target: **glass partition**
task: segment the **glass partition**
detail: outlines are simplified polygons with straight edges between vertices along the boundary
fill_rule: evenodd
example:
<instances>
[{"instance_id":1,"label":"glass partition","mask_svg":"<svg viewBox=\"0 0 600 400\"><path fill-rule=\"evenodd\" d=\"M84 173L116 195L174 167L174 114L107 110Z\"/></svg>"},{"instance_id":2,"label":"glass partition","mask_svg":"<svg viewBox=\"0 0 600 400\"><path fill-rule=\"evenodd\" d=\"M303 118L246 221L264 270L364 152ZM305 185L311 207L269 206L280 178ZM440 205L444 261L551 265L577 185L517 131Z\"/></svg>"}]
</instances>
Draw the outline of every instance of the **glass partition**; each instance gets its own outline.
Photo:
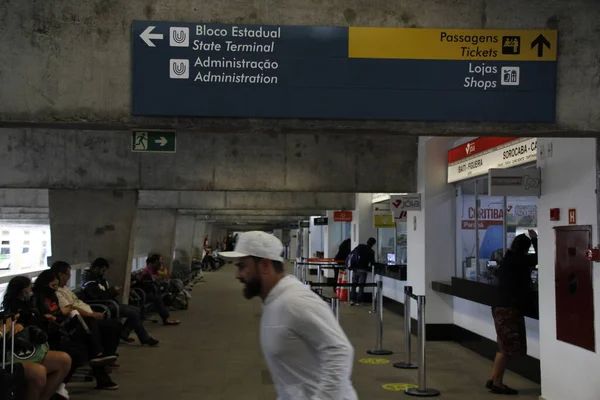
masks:
<instances>
[{"instance_id":1,"label":"glass partition","mask_svg":"<svg viewBox=\"0 0 600 400\"><path fill-rule=\"evenodd\" d=\"M477 179L456 184L456 247L457 251L456 270L457 277L473 280L489 281L494 279L494 273L500 261L516 235L523 233L527 234L529 229L537 230L537 197L514 197L492 196L488 195L488 177Z\"/></svg>"}]
</instances>

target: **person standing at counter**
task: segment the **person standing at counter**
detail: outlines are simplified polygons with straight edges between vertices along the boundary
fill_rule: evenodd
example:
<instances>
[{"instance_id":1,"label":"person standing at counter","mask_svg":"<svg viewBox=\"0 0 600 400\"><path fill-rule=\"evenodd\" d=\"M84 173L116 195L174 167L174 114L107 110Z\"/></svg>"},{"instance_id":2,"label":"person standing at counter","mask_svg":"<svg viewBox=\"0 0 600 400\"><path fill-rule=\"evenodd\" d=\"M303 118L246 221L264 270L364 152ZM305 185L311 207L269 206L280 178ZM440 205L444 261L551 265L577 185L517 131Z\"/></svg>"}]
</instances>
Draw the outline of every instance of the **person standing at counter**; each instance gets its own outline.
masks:
<instances>
[{"instance_id":1,"label":"person standing at counter","mask_svg":"<svg viewBox=\"0 0 600 400\"><path fill-rule=\"evenodd\" d=\"M338 252L334 259L337 261L344 261L338 264L334 271L334 285L333 287L334 293L336 292L339 275L339 268L343 268L348 257L351 251L351 239L347 237L339 246Z\"/></svg>"},{"instance_id":2,"label":"person standing at counter","mask_svg":"<svg viewBox=\"0 0 600 400\"><path fill-rule=\"evenodd\" d=\"M373 247L376 243L376 239L372 237L368 239L367 244L360 244L352 251L349 257L348 268L352 270L352 285L350 294L351 306L358 306L362 303L362 299L364 294L364 286L362 286L366 281L369 269L375 262L375 254ZM356 290L358 284L358 293L357 295Z\"/></svg>"},{"instance_id":3,"label":"person standing at counter","mask_svg":"<svg viewBox=\"0 0 600 400\"><path fill-rule=\"evenodd\" d=\"M492 307L492 313L497 334L498 348L494 363L491 379L486 382L486 388L490 389L491 393L509 395L515 395L519 392L503 384L504 373L509 357L513 356L526 355L527 351L526 333L524 315L527 304L527 300L530 289L532 269L538 264L537 256L538 248L537 233L533 230L529 230L529 236L522 234L516 236L501 262L497 271L498 283L498 300L496 306ZM535 250L535 254L528 254L532 244Z\"/></svg>"}]
</instances>

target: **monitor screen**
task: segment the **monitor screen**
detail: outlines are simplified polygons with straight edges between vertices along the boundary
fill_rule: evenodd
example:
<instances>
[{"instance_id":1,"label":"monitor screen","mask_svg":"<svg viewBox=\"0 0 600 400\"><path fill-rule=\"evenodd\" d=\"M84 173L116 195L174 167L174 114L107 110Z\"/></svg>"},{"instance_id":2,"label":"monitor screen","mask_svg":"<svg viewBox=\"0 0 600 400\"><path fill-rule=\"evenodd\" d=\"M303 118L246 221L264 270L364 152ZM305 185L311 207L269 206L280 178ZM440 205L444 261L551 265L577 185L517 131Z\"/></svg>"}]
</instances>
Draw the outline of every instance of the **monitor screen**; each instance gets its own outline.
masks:
<instances>
[{"instance_id":1,"label":"monitor screen","mask_svg":"<svg viewBox=\"0 0 600 400\"><path fill-rule=\"evenodd\" d=\"M387 264L390 265L395 265L396 263L396 258L395 253L387 253Z\"/></svg>"}]
</instances>

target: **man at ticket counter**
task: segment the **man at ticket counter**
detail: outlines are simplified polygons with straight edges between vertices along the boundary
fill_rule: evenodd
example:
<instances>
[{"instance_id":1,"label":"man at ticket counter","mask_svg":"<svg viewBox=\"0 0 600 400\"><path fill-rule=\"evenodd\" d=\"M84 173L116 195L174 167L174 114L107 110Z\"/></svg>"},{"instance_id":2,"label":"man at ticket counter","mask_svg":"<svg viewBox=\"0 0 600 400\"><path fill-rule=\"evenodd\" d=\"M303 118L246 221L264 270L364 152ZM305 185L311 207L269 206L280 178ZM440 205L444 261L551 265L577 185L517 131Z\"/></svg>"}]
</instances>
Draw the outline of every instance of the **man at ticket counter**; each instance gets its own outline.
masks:
<instances>
[{"instance_id":1,"label":"man at ticket counter","mask_svg":"<svg viewBox=\"0 0 600 400\"><path fill-rule=\"evenodd\" d=\"M492 310L499 348L495 358L491 379L486 382L486 387L494 394L517 395L517 391L503 384L503 376L508 361L508 357L518 355L527 355L526 333L524 315L527 305L527 300L530 290L532 269L537 265L537 253L538 245L536 231L528 230L529 236L522 234L516 236L501 262L497 272L498 280L498 301ZM532 244L535 250L535 254L528 254Z\"/></svg>"}]
</instances>

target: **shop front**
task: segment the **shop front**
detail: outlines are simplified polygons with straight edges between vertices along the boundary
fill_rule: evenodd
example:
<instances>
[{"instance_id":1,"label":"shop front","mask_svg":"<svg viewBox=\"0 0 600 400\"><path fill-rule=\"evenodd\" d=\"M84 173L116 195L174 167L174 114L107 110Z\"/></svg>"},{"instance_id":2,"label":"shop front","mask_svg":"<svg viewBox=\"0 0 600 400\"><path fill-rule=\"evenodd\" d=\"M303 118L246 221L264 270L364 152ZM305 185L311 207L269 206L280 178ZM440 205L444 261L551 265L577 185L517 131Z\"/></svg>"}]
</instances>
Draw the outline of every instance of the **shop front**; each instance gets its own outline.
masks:
<instances>
[{"instance_id":1,"label":"shop front","mask_svg":"<svg viewBox=\"0 0 600 400\"><path fill-rule=\"evenodd\" d=\"M463 330L463 336L475 334L491 340L496 337L489 307L495 304L497 293L496 269L515 237L520 234L530 235L530 231L538 232L538 195L508 196L496 194L504 192L489 180L493 170L512 170L515 176L529 176L533 179L540 175L537 166L537 138L502 138L486 137L472 140L460 144L448 151L448 163L447 182L453 185L455 193L454 216L455 236L455 269L450 281L432 281L432 289L453 296L454 324ZM520 364L522 374L539 381L539 306L536 267L533 272L526 319L529 348L529 359ZM479 346L466 340L468 346Z\"/></svg>"}]
</instances>

